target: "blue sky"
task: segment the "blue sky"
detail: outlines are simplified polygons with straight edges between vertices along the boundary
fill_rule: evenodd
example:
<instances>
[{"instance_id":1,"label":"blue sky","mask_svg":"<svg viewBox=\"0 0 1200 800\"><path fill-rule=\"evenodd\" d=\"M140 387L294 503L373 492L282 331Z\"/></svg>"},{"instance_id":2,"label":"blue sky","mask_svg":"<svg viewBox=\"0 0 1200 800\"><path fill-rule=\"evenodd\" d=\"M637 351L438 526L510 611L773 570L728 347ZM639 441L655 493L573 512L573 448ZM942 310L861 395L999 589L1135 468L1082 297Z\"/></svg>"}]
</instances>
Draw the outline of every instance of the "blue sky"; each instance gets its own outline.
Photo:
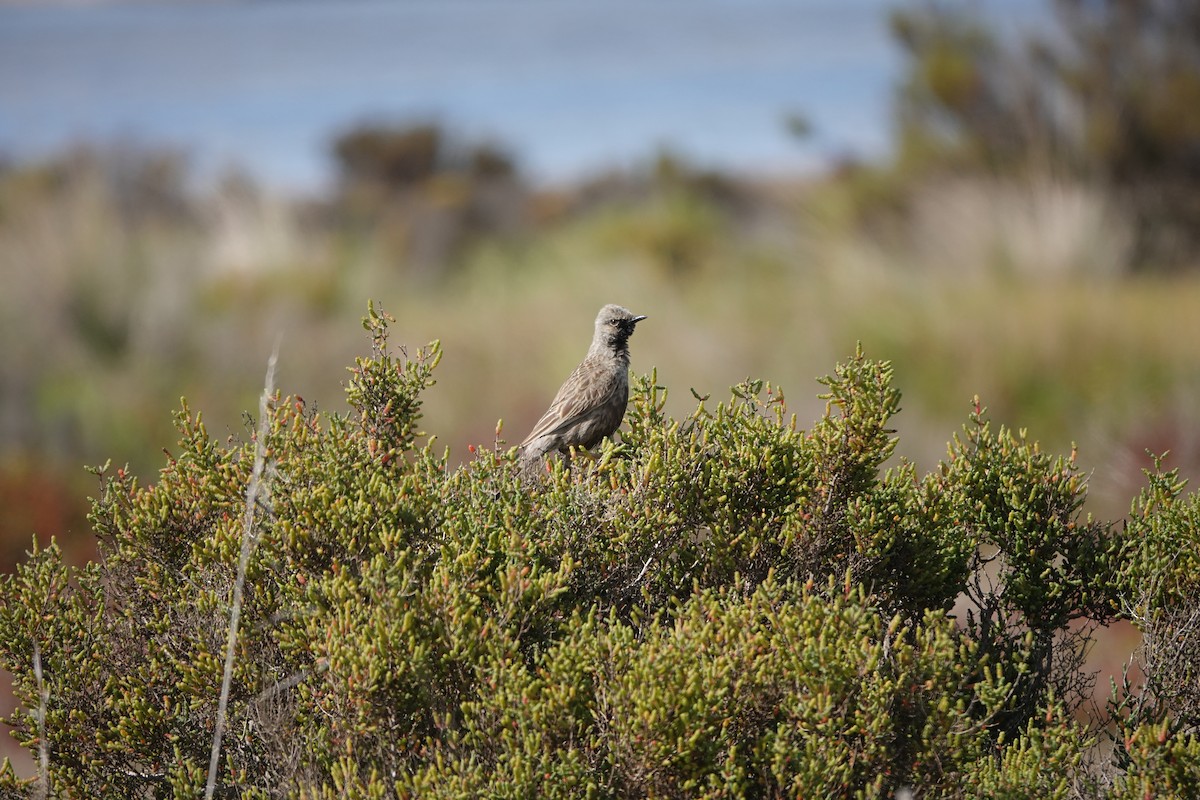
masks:
<instances>
[{"instance_id":1,"label":"blue sky","mask_svg":"<svg viewBox=\"0 0 1200 800\"><path fill-rule=\"evenodd\" d=\"M589 2L578 0L357 0L291 2L139 3L0 6L0 151L17 158L41 157L76 142L124 140L183 148L202 173L237 164L271 183L294 188L318 188L330 175L329 143L336 133L362 121L439 121L467 139L492 139L507 147L536 180L558 181L647 158L660 147L670 147L705 165L764 174L814 169L834 157L879 155L889 142L890 98L902 63L887 31L887 0L681 0ZM788 134L783 120L794 112L812 121L816 135L801 143Z\"/></svg>"}]
</instances>

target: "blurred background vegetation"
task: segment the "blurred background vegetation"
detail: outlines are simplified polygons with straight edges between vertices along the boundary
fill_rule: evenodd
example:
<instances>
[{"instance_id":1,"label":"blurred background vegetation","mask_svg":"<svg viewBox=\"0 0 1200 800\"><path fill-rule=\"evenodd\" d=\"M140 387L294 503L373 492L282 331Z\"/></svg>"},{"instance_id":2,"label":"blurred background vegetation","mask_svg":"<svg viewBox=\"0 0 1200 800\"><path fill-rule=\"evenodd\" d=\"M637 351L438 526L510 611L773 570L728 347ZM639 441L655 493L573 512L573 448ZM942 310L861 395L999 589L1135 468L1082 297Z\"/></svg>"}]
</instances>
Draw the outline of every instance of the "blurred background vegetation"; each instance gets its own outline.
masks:
<instances>
[{"instance_id":1,"label":"blurred background vegetation","mask_svg":"<svg viewBox=\"0 0 1200 800\"><path fill-rule=\"evenodd\" d=\"M8 161L0 169L0 337L0 537L6 569L27 549L31 531L88 555L86 496L94 488L82 466L112 459L150 480L175 440L171 412L185 395L215 432L241 433L275 340L280 342L280 385L329 411L342 411L342 370L365 345L358 322L370 297L398 318L393 338L416 346L440 338L446 354L425 420L458 462L478 443L519 440L586 346L595 309L613 301L650 316L633 342L633 365L673 390L668 411L681 416L694 403L688 389L715 394L751 375L785 387L802 423L819 415L816 380L862 341L869 356L895 362L906 456L930 469L979 396L997 421L1021 427L1056 451L1079 445L1079 462L1092 471L1090 502L1106 518L1124 515L1153 450L1192 478L1200 472L1200 239L1200 8L1186 2L1056 0L1040 33L1001 33L963 3L910 3L891 13L892 32L905 57L894 101L896 142L888 159L866 164L845 159L825 174L767 180L703 170L673 152L649 150L642 164L559 187L536 186L504 143L465 140L440 124L361 124L343 131L331 146L337 185L322 197L287 197L235 170L201 189L183 151L145 144L84 144L35 163ZM788 125L799 140L820 127L798 115Z\"/></svg>"}]
</instances>

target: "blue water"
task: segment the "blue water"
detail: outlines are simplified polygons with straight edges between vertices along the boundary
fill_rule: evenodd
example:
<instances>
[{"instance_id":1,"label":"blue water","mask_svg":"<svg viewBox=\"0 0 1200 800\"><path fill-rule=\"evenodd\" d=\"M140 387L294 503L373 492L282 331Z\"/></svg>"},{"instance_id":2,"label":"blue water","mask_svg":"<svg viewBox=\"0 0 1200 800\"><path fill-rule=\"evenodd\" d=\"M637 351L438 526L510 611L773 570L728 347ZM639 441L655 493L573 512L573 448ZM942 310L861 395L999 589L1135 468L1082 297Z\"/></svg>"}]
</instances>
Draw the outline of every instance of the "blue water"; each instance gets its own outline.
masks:
<instances>
[{"instance_id":1,"label":"blue water","mask_svg":"<svg viewBox=\"0 0 1200 800\"><path fill-rule=\"evenodd\" d=\"M293 188L317 188L330 176L329 142L340 131L360 121L439 121L469 140L486 138L503 144L536 179L555 181L648 158L660 147L670 147L703 164L764 174L809 169L844 155L872 157L885 151L890 137L890 99L902 60L887 31L888 0L617 0L593 3L576 0L361 0L289 2L126 3L0 6L0 152L19 159L43 156L77 141L123 139L182 147L199 171L211 173L235 163L271 183ZM816 133L802 142L789 135L783 120L797 111L813 123Z\"/></svg>"}]
</instances>

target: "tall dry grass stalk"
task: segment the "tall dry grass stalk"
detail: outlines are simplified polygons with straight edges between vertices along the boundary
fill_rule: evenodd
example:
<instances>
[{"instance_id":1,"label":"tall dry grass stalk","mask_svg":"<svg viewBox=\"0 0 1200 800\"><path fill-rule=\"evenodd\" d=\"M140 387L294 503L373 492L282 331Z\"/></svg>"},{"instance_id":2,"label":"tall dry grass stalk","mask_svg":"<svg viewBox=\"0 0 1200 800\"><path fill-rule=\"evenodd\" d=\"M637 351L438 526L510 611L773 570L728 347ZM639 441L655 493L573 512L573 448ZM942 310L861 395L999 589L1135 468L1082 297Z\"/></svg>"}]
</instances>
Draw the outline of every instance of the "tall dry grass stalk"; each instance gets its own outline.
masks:
<instances>
[{"instance_id":1,"label":"tall dry grass stalk","mask_svg":"<svg viewBox=\"0 0 1200 800\"><path fill-rule=\"evenodd\" d=\"M33 667L38 695L37 722L38 726L38 777L33 797L44 800L50 796L49 769L49 752L45 725L47 701L47 691L44 684L39 643L34 639L33 644Z\"/></svg>"},{"instance_id":2,"label":"tall dry grass stalk","mask_svg":"<svg viewBox=\"0 0 1200 800\"><path fill-rule=\"evenodd\" d=\"M279 347L278 341L268 362L263 391L259 405L259 423L255 444L254 464L246 492L246 502L240 555L230 610L230 621L220 695L211 751L205 798L211 800L215 793L221 746L227 712L241 611L244 597L244 587L248 563L257 540L254 524L261 497L264 505L269 504L269 482L265 479L266 465L266 441L270 426L268 414L270 400L274 393L274 376Z\"/></svg>"}]
</instances>

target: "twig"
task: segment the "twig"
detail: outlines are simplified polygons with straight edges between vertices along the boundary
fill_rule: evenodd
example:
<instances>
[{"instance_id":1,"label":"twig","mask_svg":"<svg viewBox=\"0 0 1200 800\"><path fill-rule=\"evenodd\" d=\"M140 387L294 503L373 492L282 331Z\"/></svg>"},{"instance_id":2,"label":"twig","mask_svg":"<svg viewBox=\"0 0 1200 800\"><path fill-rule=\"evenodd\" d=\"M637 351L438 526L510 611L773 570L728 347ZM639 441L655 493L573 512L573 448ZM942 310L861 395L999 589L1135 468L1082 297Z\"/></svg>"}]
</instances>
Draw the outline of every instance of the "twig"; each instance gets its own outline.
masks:
<instances>
[{"instance_id":1,"label":"twig","mask_svg":"<svg viewBox=\"0 0 1200 800\"><path fill-rule=\"evenodd\" d=\"M296 672L287 678L274 684L261 692L254 698L253 705L257 706L298 685L309 678L314 672L319 673L328 670L328 661L320 658L313 669L303 669Z\"/></svg>"},{"instance_id":2,"label":"twig","mask_svg":"<svg viewBox=\"0 0 1200 800\"><path fill-rule=\"evenodd\" d=\"M652 554L646 561L636 578L626 587L627 589L631 588L639 583L646 573L648 569L654 560L655 554Z\"/></svg>"},{"instance_id":3,"label":"twig","mask_svg":"<svg viewBox=\"0 0 1200 800\"><path fill-rule=\"evenodd\" d=\"M266 465L266 441L269 431L268 405L274 390L274 374L279 346L278 341L268 362L263 393L259 405L259 424L255 445L255 454L252 472L246 491L246 501L241 550L233 593L222 683L212 744L205 796L206 800L212 800L216 789L218 765L230 691L246 573L256 539L254 532L254 521L260 493L269 492L269 487L265 487L263 477Z\"/></svg>"},{"instance_id":4,"label":"twig","mask_svg":"<svg viewBox=\"0 0 1200 800\"><path fill-rule=\"evenodd\" d=\"M49 797L50 780L48 768L49 762L49 747L46 737L46 727L45 723L47 699L47 692L44 684L40 651L40 645L35 637L33 643L33 668L38 696L38 706L37 711L39 766L38 787L34 796L44 799Z\"/></svg>"}]
</instances>

